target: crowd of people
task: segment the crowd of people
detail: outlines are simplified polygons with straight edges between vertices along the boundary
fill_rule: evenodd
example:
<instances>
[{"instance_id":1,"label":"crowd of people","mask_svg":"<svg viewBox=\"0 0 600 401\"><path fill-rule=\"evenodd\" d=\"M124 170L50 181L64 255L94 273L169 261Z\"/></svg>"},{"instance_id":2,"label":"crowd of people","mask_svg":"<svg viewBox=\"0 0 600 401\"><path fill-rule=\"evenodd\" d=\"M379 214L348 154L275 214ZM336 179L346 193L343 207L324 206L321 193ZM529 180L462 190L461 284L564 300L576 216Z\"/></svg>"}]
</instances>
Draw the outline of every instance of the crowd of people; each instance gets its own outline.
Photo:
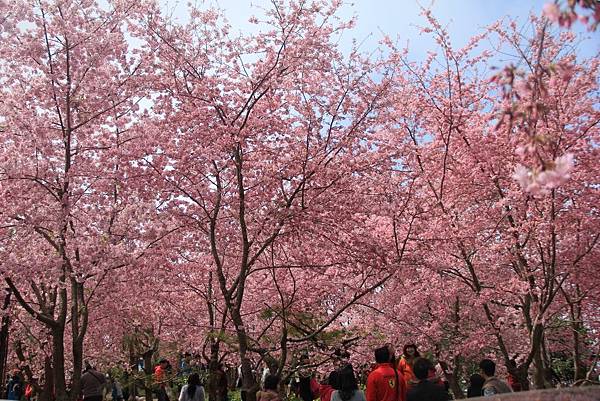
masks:
<instances>
[{"instance_id":1,"label":"crowd of people","mask_svg":"<svg viewBox=\"0 0 600 401\"><path fill-rule=\"evenodd\" d=\"M282 382L279 376L268 368L264 369L260 382L261 389L256 394L257 401L280 401L284 398L292 395L303 401L420 401L443 401L452 399L447 380L441 366L422 356L414 343L404 346L401 357L396 358L394 348L389 345L374 349L374 364L363 374L346 361L328 374L325 380L320 381L312 374L300 369L287 381ZM189 355L185 354L174 371L168 359L161 359L153 369L152 381L153 391L158 401L204 401L208 398L205 390L206 366L199 364L200 369L195 369ZM114 401L123 401L129 399L128 388L124 388L116 377L99 372L86 362L84 371L81 377L81 401L102 401L109 398ZM510 384L496 377L496 364L488 358L479 363L479 373L471 375L468 385L467 397L491 396L520 390L515 382ZM218 364L211 381L217 401L228 401L229 386L232 382L230 373L237 373L235 380L238 387L242 387L241 369L229 369L229 374L222 364ZM5 395L8 400L20 400L35 401L35 396L31 386L25 383L18 371L13 371L8 380ZM241 395L242 401L247 397L246 390L242 388ZM180 380L174 385L176 376ZM361 390L361 383L365 390Z\"/></svg>"},{"instance_id":2,"label":"crowd of people","mask_svg":"<svg viewBox=\"0 0 600 401\"><path fill-rule=\"evenodd\" d=\"M320 383L314 376L297 375L287 388L303 401L313 401L317 399L321 401L444 401L452 399L444 372L439 364L434 365L430 360L420 355L416 345L410 343L404 347L401 358L396 358L394 348L390 346L384 346L374 350L374 364L370 368L366 376L364 393L360 388L354 368L350 363L328 373L327 379ZM496 376L496 365L491 359L483 359L479 365L479 373L471 376L466 397L485 397L519 390L515 383L515 389ZM280 395L286 393L279 385L278 376L267 376L262 389L257 395L257 401L282 401Z\"/></svg>"},{"instance_id":3,"label":"crowd of people","mask_svg":"<svg viewBox=\"0 0 600 401\"><path fill-rule=\"evenodd\" d=\"M299 385L292 388L303 401L312 401L318 398L322 401L444 401L452 399L449 389L449 383L445 380L443 370L439 364L435 365L428 359L421 356L413 343L404 347L403 354L400 358L396 358L393 347L386 346L375 349L374 354L375 364L371 368L367 376L365 394L360 390L352 365L347 365L330 373L326 382L322 384L311 378L310 389L302 386L303 381L299 379ZM471 375L467 397L485 397L515 391L508 384L495 376L495 364L492 360L484 359L479 365L480 374ZM258 401L282 401L278 399L266 398Z\"/></svg>"}]
</instances>

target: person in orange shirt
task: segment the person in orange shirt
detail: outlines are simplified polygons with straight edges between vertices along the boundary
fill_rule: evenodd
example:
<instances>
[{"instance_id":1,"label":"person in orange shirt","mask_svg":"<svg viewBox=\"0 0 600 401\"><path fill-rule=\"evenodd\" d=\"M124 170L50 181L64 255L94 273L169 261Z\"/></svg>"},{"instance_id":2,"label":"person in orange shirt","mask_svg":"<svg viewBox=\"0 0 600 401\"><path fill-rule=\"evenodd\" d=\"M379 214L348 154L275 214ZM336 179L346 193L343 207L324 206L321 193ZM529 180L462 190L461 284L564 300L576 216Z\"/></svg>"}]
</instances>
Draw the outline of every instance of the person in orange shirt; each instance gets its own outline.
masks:
<instances>
[{"instance_id":1,"label":"person in orange shirt","mask_svg":"<svg viewBox=\"0 0 600 401\"><path fill-rule=\"evenodd\" d=\"M169 364L168 360L162 358L157 365L154 370L154 379L155 383L158 387L158 401L170 401L166 391L167 379L167 368Z\"/></svg>"},{"instance_id":2,"label":"person in orange shirt","mask_svg":"<svg viewBox=\"0 0 600 401\"><path fill-rule=\"evenodd\" d=\"M406 401L406 389L404 377L395 367L393 362L393 355L388 346L384 346L375 350L375 355L376 365L374 370L369 375L367 379L366 396L366 401Z\"/></svg>"},{"instance_id":3,"label":"person in orange shirt","mask_svg":"<svg viewBox=\"0 0 600 401\"><path fill-rule=\"evenodd\" d=\"M420 353L419 353L415 344L406 344L403 349L403 354L397 366L398 370L402 373L405 380L405 384L407 389L418 382L418 381L413 371L413 365L415 360L420 357Z\"/></svg>"}]
</instances>

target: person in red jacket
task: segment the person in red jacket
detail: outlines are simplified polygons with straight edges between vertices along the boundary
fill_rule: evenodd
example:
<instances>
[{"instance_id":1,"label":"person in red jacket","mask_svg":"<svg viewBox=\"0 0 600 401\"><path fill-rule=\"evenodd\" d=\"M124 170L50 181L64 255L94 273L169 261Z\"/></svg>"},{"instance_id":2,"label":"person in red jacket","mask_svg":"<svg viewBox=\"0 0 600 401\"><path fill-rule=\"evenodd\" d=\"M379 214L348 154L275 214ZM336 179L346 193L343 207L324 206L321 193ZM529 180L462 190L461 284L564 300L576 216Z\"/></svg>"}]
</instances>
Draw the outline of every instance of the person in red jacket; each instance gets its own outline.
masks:
<instances>
[{"instance_id":1,"label":"person in red jacket","mask_svg":"<svg viewBox=\"0 0 600 401\"><path fill-rule=\"evenodd\" d=\"M406 389L404 377L395 367L392 354L389 347L385 346L375 350L375 355L376 365L374 370L369 375L367 379L366 396L366 401L406 401Z\"/></svg>"},{"instance_id":2,"label":"person in red jacket","mask_svg":"<svg viewBox=\"0 0 600 401\"><path fill-rule=\"evenodd\" d=\"M330 401L332 394L337 388L336 383L337 383L338 373L337 371L331 371L328 377L328 380L326 384L320 384L317 382L318 385L316 393L320 401Z\"/></svg>"}]
</instances>

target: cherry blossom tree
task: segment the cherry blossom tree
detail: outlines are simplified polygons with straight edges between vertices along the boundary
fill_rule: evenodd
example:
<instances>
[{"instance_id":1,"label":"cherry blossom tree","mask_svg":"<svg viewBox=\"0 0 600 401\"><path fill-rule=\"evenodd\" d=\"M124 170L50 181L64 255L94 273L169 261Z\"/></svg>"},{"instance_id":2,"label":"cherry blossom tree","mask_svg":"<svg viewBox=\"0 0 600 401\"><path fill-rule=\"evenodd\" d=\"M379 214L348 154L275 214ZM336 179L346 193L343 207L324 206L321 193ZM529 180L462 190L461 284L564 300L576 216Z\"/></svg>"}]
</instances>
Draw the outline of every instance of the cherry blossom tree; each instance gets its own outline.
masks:
<instances>
[{"instance_id":1,"label":"cherry blossom tree","mask_svg":"<svg viewBox=\"0 0 600 401\"><path fill-rule=\"evenodd\" d=\"M592 205L597 204L594 167L597 162L597 152L593 144L597 135L598 114L592 105L597 103L597 63L594 59L578 66L574 55L567 53L573 34L551 35L544 20L532 19L535 29L532 40L521 35L516 26L506 28L500 25L491 27L525 65L523 73L512 67L491 79L480 73L490 55L467 56L482 37L475 38L465 49L454 50L444 29L427 13L432 28L425 28L436 36L441 49L439 58L433 54L422 66L404 62L413 77L415 98L412 112L399 109L400 123L413 139L415 153L410 166L420 171L418 195L430 225L420 238L424 265L445 277L444 286L435 290L442 292L450 282L472 291L475 298L471 300L482 308L489 332L495 339L498 352L513 375L527 388L529 365L535 366L535 387L545 387L545 372L549 367L545 347L546 330L567 281L573 278L581 264L592 263L597 247L597 223ZM518 183L513 180L513 168L524 162L530 164L527 176L529 187L523 189L523 178L517 166ZM571 222L584 220L580 212L585 215L586 228L571 226ZM520 364L512 369L511 360L516 357ZM436 59L444 68L436 68ZM576 237L578 246L570 244ZM515 336L527 341L514 341Z\"/></svg>"},{"instance_id":2,"label":"cherry blossom tree","mask_svg":"<svg viewBox=\"0 0 600 401\"><path fill-rule=\"evenodd\" d=\"M236 37L218 10L189 7L189 22L171 21L156 3L118 0L100 4L79 0L0 3L0 201L2 277L11 292L11 357L62 400L77 399L83 356L106 368L111 364L131 365L143 357L146 371L137 378L150 400L153 359L187 349L200 350L214 372L219 361L242 362L243 389L252 401L258 386L252 370L264 362L287 378L304 362L300 356L311 349L310 367L324 369L334 363L341 348L352 349L355 364L370 363L373 345L419 342L444 366L455 396L460 396L460 380L483 354L502 359L506 369L528 389L531 370L536 388L546 386L553 353L572 353L575 380L590 376L585 361L598 343L598 202L598 59L580 60L572 49L577 36L569 31L556 32L548 19L531 17L529 34L512 22L492 24L460 50L453 47L450 36L427 10L424 34L432 34L439 46L422 64L409 61L409 49L398 49L387 36L378 51L363 54L357 46L344 54L337 41L354 23L338 19L341 2L320 0L274 0L262 16L250 18L259 33ZM510 54L512 65L491 69L499 53ZM593 8L589 2L570 2L570 11Z\"/></svg>"},{"instance_id":3,"label":"cherry blossom tree","mask_svg":"<svg viewBox=\"0 0 600 401\"><path fill-rule=\"evenodd\" d=\"M102 7L89 1L34 2L16 2L3 17L0 45L0 63L2 67L0 112L2 147L0 159L2 242L2 276L18 303L49 335L54 388L57 400L77 399L84 351L83 345L89 324L89 311L95 297L110 289L107 284L135 262L158 239L149 228L156 210L153 200L140 197L135 190L135 162L138 145L143 142L143 131L137 130L139 103L144 97L144 84L149 64L147 50L131 49L125 34L126 27L141 10L140 3L114 2ZM72 370L71 391L67 391L68 370Z\"/></svg>"},{"instance_id":4,"label":"cherry blossom tree","mask_svg":"<svg viewBox=\"0 0 600 401\"><path fill-rule=\"evenodd\" d=\"M381 61L369 61L356 51L345 59L333 42L333 37L351 25L335 20L338 3L295 1L287 3L276 1L266 15L266 33L231 40L213 11L191 10L192 22L187 26L170 27L154 14L149 21L148 29L163 62L164 76L158 87L165 94L156 99L155 151L145 159L147 167L154 170L163 189L161 201L190 229L197 241L194 248L182 251L188 254L211 255L209 262L228 315L236 331L245 390L256 391L249 355L254 348L248 315L259 313L256 306L265 295L278 298L277 318L280 322L280 370L286 362L286 342L312 341L348 307L381 285L393 275L399 259L383 260L374 244L378 241L357 224L369 218L368 197L375 203L380 194L370 187L369 172L380 167L369 137L381 126L379 108L390 107L386 99L391 70ZM298 338L290 338L291 311L328 304L332 313ZM333 292L341 294L343 288L353 290L340 302L334 302ZM303 283L301 296L297 280ZM383 77L375 80L375 72Z\"/></svg>"}]
</instances>

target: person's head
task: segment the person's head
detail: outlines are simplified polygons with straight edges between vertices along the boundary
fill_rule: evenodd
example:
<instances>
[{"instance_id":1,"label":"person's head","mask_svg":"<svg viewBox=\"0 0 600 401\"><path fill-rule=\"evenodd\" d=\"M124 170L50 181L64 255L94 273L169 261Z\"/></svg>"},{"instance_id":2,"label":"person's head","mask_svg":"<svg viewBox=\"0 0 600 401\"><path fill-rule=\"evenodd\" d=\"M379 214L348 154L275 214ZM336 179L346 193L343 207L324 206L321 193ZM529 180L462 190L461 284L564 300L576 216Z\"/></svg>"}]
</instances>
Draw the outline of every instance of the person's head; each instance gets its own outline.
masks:
<instances>
[{"instance_id":1,"label":"person's head","mask_svg":"<svg viewBox=\"0 0 600 401\"><path fill-rule=\"evenodd\" d=\"M429 374L429 372L433 367L432 363L426 358L422 358L418 357L415 361L413 365L413 371L418 380L426 380Z\"/></svg>"},{"instance_id":2,"label":"person's head","mask_svg":"<svg viewBox=\"0 0 600 401\"><path fill-rule=\"evenodd\" d=\"M472 374L469 379L470 383L470 387L477 388L482 388L485 381L485 379L479 374Z\"/></svg>"},{"instance_id":3,"label":"person's head","mask_svg":"<svg viewBox=\"0 0 600 401\"><path fill-rule=\"evenodd\" d=\"M351 391L358 390L358 383L356 380L356 376L354 376L354 370L350 369L342 369L338 374L338 381L341 392L346 392ZM352 396L352 394L349 395Z\"/></svg>"},{"instance_id":4,"label":"person's head","mask_svg":"<svg viewBox=\"0 0 600 401\"><path fill-rule=\"evenodd\" d=\"M280 380L278 376L274 375L269 375L265 378L264 385L264 389L267 390L277 391L279 383Z\"/></svg>"},{"instance_id":5,"label":"person's head","mask_svg":"<svg viewBox=\"0 0 600 401\"><path fill-rule=\"evenodd\" d=\"M190 385L198 386L201 384L199 374L197 373L192 373L189 377L188 375L187 384Z\"/></svg>"},{"instance_id":6,"label":"person's head","mask_svg":"<svg viewBox=\"0 0 600 401\"><path fill-rule=\"evenodd\" d=\"M344 369L339 371L338 376L339 390L340 396L343 401L347 401L351 399L354 394L354 392L358 389L358 385L353 369Z\"/></svg>"},{"instance_id":7,"label":"person's head","mask_svg":"<svg viewBox=\"0 0 600 401\"><path fill-rule=\"evenodd\" d=\"M403 353L405 357L411 358L415 358L420 357L420 355L415 344L406 344L403 349Z\"/></svg>"},{"instance_id":8,"label":"person's head","mask_svg":"<svg viewBox=\"0 0 600 401\"><path fill-rule=\"evenodd\" d=\"M339 389L339 373L337 370L333 370L335 371L330 372L328 377L327 384L329 385L336 390Z\"/></svg>"},{"instance_id":9,"label":"person's head","mask_svg":"<svg viewBox=\"0 0 600 401\"><path fill-rule=\"evenodd\" d=\"M375 355L375 359L377 363L386 363L390 362L391 358L390 352L388 346L384 346L379 348L375 349L374 353Z\"/></svg>"},{"instance_id":10,"label":"person's head","mask_svg":"<svg viewBox=\"0 0 600 401\"><path fill-rule=\"evenodd\" d=\"M188 377L187 382L188 386L187 391L189 399L193 399L197 389L201 384L199 375L196 373L194 373L189 376Z\"/></svg>"},{"instance_id":11,"label":"person's head","mask_svg":"<svg viewBox=\"0 0 600 401\"><path fill-rule=\"evenodd\" d=\"M485 359L480 362L479 366L483 377L486 378L491 377L495 375L495 364L492 360L488 359Z\"/></svg>"},{"instance_id":12,"label":"person's head","mask_svg":"<svg viewBox=\"0 0 600 401\"><path fill-rule=\"evenodd\" d=\"M89 361L85 361L84 365L85 369L85 371L92 370L93 368Z\"/></svg>"}]
</instances>

